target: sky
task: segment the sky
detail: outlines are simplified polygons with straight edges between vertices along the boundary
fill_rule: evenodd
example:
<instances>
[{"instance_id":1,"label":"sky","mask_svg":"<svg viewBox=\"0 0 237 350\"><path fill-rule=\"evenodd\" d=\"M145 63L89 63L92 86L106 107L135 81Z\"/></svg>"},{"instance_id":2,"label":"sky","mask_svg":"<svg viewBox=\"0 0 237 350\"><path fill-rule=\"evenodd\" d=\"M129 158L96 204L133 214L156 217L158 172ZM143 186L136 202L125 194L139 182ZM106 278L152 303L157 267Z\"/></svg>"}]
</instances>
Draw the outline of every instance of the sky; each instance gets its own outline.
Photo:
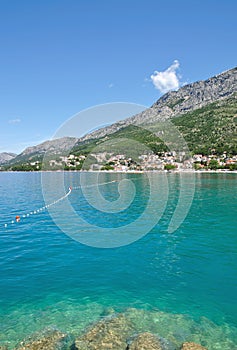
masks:
<instances>
[{"instance_id":1,"label":"sky","mask_svg":"<svg viewBox=\"0 0 237 350\"><path fill-rule=\"evenodd\" d=\"M70 117L83 110L101 104L115 102L125 102L150 106L167 91L178 88L184 84L208 78L236 66L237 50L236 40L237 32L237 0L231 0L120 0L20 0L0 0L0 153L5 151L19 153L29 146L37 144L52 137L57 129Z\"/></svg>"}]
</instances>

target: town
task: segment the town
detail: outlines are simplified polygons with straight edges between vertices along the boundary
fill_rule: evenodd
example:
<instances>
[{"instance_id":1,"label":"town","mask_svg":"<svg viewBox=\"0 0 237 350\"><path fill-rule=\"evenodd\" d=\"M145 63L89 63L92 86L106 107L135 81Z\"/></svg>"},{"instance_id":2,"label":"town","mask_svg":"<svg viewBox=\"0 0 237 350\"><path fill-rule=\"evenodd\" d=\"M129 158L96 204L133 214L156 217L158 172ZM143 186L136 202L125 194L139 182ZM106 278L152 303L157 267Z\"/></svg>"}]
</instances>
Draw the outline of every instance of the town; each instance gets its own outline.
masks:
<instances>
[{"instance_id":1,"label":"town","mask_svg":"<svg viewBox=\"0 0 237 350\"><path fill-rule=\"evenodd\" d=\"M191 156L188 156L183 152L178 153L174 152L165 152L159 155L152 153L143 154L134 159L123 154L116 154L105 152L100 153L92 153L89 155L81 155L71 154L67 156L58 156L45 162L43 166L41 161L31 161L26 164L16 165L7 170L20 171L31 171L48 170L57 171L61 170L72 171L103 171L126 172L162 171L192 171L190 170L201 171L215 170L224 171L233 171L237 170L237 155L227 155L227 153L220 155L222 156L213 154L209 155L195 154Z\"/></svg>"}]
</instances>

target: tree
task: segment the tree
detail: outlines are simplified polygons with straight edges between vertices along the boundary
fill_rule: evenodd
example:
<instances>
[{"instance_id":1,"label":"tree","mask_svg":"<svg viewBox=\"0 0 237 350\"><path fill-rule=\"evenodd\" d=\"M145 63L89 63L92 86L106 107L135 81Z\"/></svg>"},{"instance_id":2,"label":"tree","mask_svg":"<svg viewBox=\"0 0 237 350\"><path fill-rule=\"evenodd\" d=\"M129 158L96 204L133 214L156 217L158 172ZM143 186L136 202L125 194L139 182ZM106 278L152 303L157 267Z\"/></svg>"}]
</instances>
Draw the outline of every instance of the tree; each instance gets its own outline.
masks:
<instances>
[{"instance_id":1,"label":"tree","mask_svg":"<svg viewBox=\"0 0 237 350\"><path fill-rule=\"evenodd\" d=\"M195 162L193 165L194 169L196 170L200 170L202 168L200 162Z\"/></svg>"},{"instance_id":2,"label":"tree","mask_svg":"<svg viewBox=\"0 0 237 350\"><path fill-rule=\"evenodd\" d=\"M233 164L230 164L226 165L226 168L230 170L231 171L236 171L237 169L237 163Z\"/></svg>"},{"instance_id":3,"label":"tree","mask_svg":"<svg viewBox=\"0 0 237 350\"><path fill-rule=\"evenodd\" d=\"M108 170L106 171L110 170L114 170L114 166L113 168L112 166L108 164L104 166L100 169L103 170Z\"/></svg>"},{"instance_id":4,"label":"tree","mask_svg":"<svg viewBox=\"0 0 237 350\"><path fill-rule=\"evenodd\" d=\"M210 159L209 166L208 164L209 169L213 170L217 170L219 168L219 164L217 160L216 159L212 159L211 161Z\"/></svg>"},{"instance_id":5,"label":"tree","mask_svg":"<svg viewBox=\"0 0 237 350\"><path fill-rule=\"evenodd\" d=\"M176 165L172 164L165 164L164 166L164 170L169 170L167 171L172 170L173 170L177 168Z\"/></svg>"}]
</instances>

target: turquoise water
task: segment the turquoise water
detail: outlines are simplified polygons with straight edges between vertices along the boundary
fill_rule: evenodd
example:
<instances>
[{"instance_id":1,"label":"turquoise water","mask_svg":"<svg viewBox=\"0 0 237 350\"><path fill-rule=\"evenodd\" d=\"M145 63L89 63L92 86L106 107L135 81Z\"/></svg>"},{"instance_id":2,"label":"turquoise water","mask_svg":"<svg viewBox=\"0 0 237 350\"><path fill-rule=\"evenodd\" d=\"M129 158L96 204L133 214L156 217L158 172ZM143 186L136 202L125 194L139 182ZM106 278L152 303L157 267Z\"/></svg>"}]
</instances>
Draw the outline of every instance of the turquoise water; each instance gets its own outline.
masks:
<instances>
[{"instance_id":1,"label":"turquoise water","mask_svg":"<svg viewBox=\"0 0 237 350\"><path fill-rule=\"evenodd\" d=\"M91 323L110 313L124 311L131 307L132 317L136 318L139 330L150 330L168 338L172 332L180 340L193 340L208 346L208 349L220 349L225 350L237 348L237 212L236 208L237 186L237 174L196 174L196 190L190 212L178 230L173 234L167 234L167 227L176 202L179 186L179 177L183 175L188 187L190 174L182 174L155 175L158 182L161 176L167 176L170 186L169 201L163 217L150 233L141 239L127 246L110 249L100 249L87 246L73 240L62 232L54 223L47 211L30 216L18 224L9 225L5 228L4 223L9 223L17 215L22 215L44 205L41 189L41 175L37 173L0 173L0 300L0 344L6 344L13 348L15 344L33 333L42 331L49 326L77 335ZM125 213L116 216L94 212L83 199L80 190L71 192L70 200L75 209L86 218L102 226L120 226L135 219L145 207L147 200L147 184L142 173L123 176L133 178L137 189L136 204ZM117 184L113 183L103 187L102 194L108 199L118 198ZM66 184L77 185L79 173L67 173ZM102 180L110 182L121 174L102 174ZM55 172L55 184L60 174Z\"/></svg>"}]
</instances>

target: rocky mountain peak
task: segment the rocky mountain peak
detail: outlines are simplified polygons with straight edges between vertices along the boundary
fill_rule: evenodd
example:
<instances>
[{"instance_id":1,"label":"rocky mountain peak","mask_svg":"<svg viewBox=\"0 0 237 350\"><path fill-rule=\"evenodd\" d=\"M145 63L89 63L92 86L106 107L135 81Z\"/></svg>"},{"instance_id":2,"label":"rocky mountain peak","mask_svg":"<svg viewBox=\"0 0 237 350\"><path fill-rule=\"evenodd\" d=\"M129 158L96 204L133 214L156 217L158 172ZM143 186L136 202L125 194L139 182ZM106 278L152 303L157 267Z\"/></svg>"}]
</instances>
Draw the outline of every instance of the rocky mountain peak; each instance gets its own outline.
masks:
<instances>
[{"instance_id":1,"label":"rocky mountain peak","mask_svg":"<svg viewBox=\"0 0 237 350\"><path fill-rule=\"evenodd\" d=\"M1 153L0 154L0 164L3 164L13 159L18 155L14 153L3 152Z\"/></svg>"},{"instance_id":2,"label":"rocky mountain peak","mask_svg":"<svg viewBox=\"0 0 237 350\"><path fill-rule=\"evenodd\" d=\"M132 124L139 125L144 124L148 124L174 117L203 107L211 103L221 99L227 98L231 95L237 92L237 67L233 68L234 69L229 70L203 81L203 80L188 84L175 91L168 92L160 98L148 109L143 112L119 122L115 123L110 126L97 130L95 132L86 135L78 141L83 141L92 138L98 138L117 131L122 128Z\"/></svg>"},{"instance_id":3,"label":"rocky mountain peak","mask_svg":"<svg viewBox=\"0 0 237 350\"><path fill-rule=\"evenodd\" d=\"M28 154L35 153L44 154L45 152L54 153L70 150L75 144L78 140L77 138L69 137L64 137L62 138L46 141L36 146L29 147L24 150L21 154L21 156L30 155Z\"/></svg>"},{"instance_id":4,"label":"rocky mountain peak","mask_svg":"<svg viewBox=\"0 0 237 350\"><path fill-rule=\"evenodd\" d=\"M154 103L151 107L140 113L124 120L122 120L111 125L97 130L84 136L79 139L71 137L65 137L58 139L46 141L36 146L26 148L22 153L15 158L16 162L28 159L32 159L33 156L42 156L47 152L53 154L63 153L71 150L73 146L78 145L87 140L97 139L112 134L129 125L146 125L156 123L163 120L177 117L201 108L217 101L223 101L228 98L237 93L237 67L205 80L198 81L184 86L176 91L171 91L165 94ZM5 155L0 156L0 164L4 158L4 162L16 156L7 156Z\"/></svg>"}]
</instances>

